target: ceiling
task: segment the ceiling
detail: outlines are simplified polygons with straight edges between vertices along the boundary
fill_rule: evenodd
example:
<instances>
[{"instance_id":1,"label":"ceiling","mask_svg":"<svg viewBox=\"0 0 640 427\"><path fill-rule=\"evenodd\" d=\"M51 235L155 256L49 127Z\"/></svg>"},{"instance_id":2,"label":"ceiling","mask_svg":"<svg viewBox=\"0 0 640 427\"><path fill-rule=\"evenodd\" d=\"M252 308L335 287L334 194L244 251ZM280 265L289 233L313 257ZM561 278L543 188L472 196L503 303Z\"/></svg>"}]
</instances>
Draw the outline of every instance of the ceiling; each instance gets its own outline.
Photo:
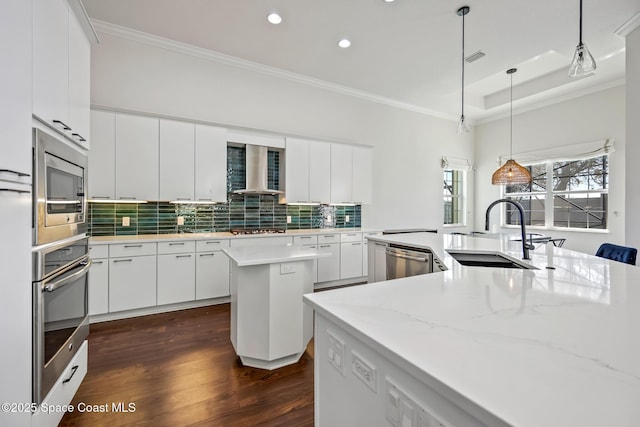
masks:
<instances>
[{"instance_id":1,"label":"ceiling","mask_svg":"<svg viewBox=\"0 0 640 427\"><path fill-rule=\"evenodd\" d=\"M514 108L523 108L621 83L624 78L624 39L614 32L640 11L640 0L584 0L583 39L599 65L595 74L577 80L567 77L568 67L578 41L579 0L477 0L453 2L442 0L396 0L392 3L372 0L82 0L92 20L107 22L327 82L373 98L412 109L455 119L460 115L462 18L455 13L460 6L467 5L472 9L465 19L465 55L481 50L487 55L474 62L465 64L465 115L473 121L504 114L509 102L509 78L504 71L516 66L519 70L514 76ZM276 10L284 19L280 25L268 24L266 15ZM336 41L346 37L353 43L349 49L339 49Z\"/></svg>"}]
</instances>

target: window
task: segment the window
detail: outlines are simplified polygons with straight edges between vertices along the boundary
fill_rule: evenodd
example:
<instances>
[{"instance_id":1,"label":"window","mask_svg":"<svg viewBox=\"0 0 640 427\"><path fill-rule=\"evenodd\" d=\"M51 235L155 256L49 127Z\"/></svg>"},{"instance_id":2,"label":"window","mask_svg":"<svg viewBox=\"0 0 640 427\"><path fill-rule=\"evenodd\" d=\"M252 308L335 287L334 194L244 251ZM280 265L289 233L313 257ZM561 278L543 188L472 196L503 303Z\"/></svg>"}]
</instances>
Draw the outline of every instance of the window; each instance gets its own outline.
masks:
<instances>
[{"instance_id":1,"label":"window","mask_svg":"<svg viewBox=\"0 0 640 427\"><path fill-rule=\"evenodd\" d=\"M464 188L465 172L461 170L451 169L444 169L444 225L464 225L464 213L465 209L464 202Z\"/></svg>"},{"instance_id":2,"label":"window","mask_svg":"<svg viewBox=\"0 0 640 427\"><path fill-rule=\"evenodd\" d=\"M527 166L532 175L532 183L505 186L505 196L518 202L523 206L525 213L525 224L531 226L542 226L560 228L587 229L607 229L607 205L609 181L608 164L608 154L583 160L555 161ZM505 225L519 225L518 211L510 205L505 205Z\"/></svg>"}]
</instances>

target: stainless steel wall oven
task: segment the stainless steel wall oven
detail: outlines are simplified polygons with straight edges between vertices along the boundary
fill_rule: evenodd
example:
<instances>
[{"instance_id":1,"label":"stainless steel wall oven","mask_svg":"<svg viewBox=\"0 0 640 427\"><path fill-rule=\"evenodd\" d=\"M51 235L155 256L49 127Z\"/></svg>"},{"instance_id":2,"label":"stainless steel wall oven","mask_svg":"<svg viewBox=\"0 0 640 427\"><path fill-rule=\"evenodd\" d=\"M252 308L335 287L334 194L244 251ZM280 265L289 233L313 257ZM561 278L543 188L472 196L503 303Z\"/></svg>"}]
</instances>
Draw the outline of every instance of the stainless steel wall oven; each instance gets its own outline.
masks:
<instances>
[{"instance_id":1,"label":"stainless steel wall oven","mask_svg":"<svg viewBox=\"0 0 640 427\"><path fill-rule=\"evenodd\" d=\"M33 128L33 174L34 215L33 222L33 245L39 245L52 242L85 233L87 229L86 220L87 166L88 162L86 154L54 136L40 129Z\"/></svg>"},{"instance_id":2,"label":"stainless steel wall oven","mask_svg":"<svg viewBox=\"0 0 640 427\"><path fill-rule=\"evenodd\" d=\"M88 253L88 239L84 234L59 241L39 246L33 247L33 402L40 404L67 366L89 333L88 309L88 273L91 262Z\"/></svg>"}]
</instances>

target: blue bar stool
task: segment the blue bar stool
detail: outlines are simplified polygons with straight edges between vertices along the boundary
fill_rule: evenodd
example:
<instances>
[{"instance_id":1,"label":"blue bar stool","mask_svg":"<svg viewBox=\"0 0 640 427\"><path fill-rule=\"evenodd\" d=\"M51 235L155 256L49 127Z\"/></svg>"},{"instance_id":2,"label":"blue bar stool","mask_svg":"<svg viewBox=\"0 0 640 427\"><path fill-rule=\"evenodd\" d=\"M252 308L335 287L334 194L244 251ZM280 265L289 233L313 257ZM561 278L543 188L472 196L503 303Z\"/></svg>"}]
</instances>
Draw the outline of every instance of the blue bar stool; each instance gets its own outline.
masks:
<instances>
[{"instance_id":1,"label":"blue bar stool","mask_svg":"<svg viewBox=\"0 0 640 427\"><path fill-rule=\"evenodd\" d=\"M633 265L637 264L636 263L637 249L629 247L622 246L609 243L604 243L597 249L596 256L613 260Z\"/></svg>"}]
</instances>

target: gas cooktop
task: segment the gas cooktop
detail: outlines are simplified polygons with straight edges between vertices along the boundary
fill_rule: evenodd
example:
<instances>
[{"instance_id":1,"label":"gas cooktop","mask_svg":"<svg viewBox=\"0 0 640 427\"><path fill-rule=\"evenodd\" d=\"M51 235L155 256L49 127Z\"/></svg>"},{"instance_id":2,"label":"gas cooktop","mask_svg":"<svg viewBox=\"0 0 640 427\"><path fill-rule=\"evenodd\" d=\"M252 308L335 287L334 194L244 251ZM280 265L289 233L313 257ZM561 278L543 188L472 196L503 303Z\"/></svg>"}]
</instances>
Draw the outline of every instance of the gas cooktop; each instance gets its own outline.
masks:
<instances>
[{"instance_id":1,"label":"gas cooktop","mask_svg":"<svg viewBox=\"0 0 640 427\"><path fill-rule=\"evenodd\" d=\"M247 228L241 229L231 229L230 232L235 235L241 235L264 234L272 234L285 233L286 230L282 229L268 228L257 228L253 229Z\"/></svg>"}]
</instances>

